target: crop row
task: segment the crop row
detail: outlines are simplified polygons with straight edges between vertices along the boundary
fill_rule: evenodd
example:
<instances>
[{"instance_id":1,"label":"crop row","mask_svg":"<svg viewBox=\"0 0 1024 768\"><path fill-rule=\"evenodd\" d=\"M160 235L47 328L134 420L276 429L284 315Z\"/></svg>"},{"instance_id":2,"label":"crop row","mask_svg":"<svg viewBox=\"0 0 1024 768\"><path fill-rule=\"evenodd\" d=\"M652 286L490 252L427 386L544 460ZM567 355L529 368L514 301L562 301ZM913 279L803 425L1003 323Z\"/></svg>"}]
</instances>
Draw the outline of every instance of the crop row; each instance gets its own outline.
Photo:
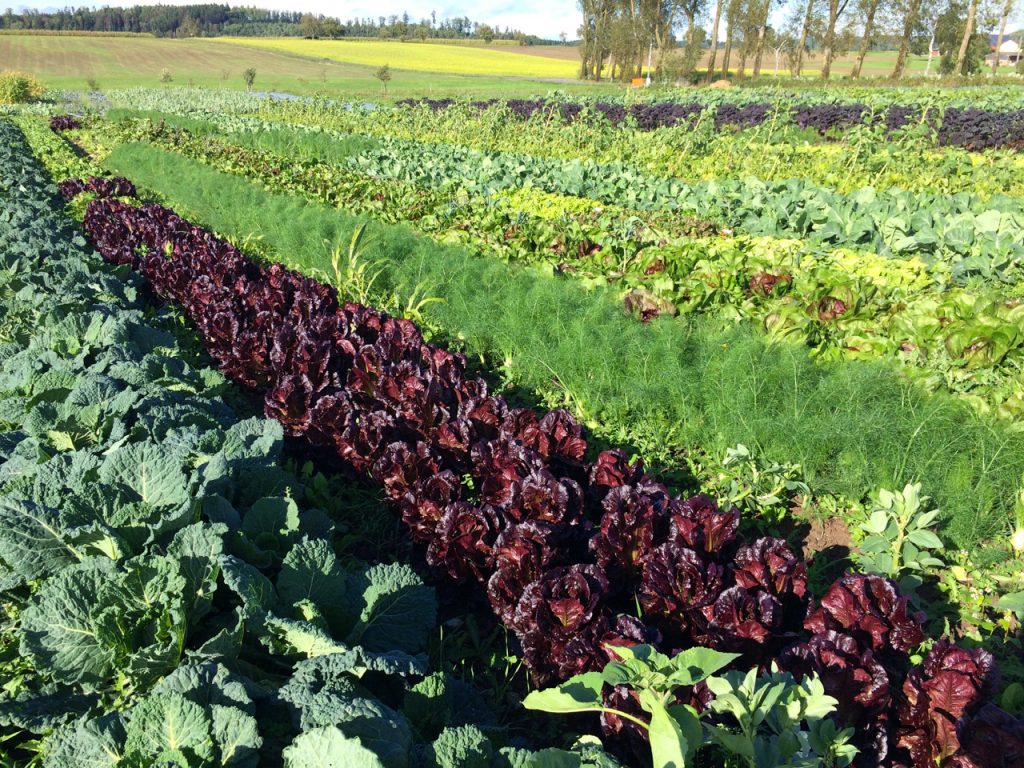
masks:
<instances>
[{"instance_id":1,"label":"crop row","mask_svg":"<svg viewBox=\"0 0 1024 768\"><path fill-rule=\"evenodd\" d=\"M816 672L840 703L841 718L856 726L862 765L984 766L1022 727L988 701L995 685L992 657L980 649L966 651L940 641L913 667L909 655L923 641L922 620L887 579L850 573L835 582L818 602L810 600L805 563L780 539L745 541L738 535L739 512L719 509L706 496L680 500L614 449L588 459L588 444L579 425L564 410L542 414L515 407L488 393L485 381L467 375L464 358L424 342L415 325L354 304L337 305L332 289L277 265L258 267L236 249L162 207L99 199L89 203L85 225L106 260L138 269L159 296L179 303L198 329L208 351L228 377L265 393L265 413L281 422L287 434L336 451L340 457L381 484L415 540L425 547L427 562L455 581L485 589L494 611L516 635L537 679L564 678L607 662L605 644L651 642L673 648L707 644L741 653L748 665L777 661L799 673Z\"/></svg>"},{"instance_id":2,"label":"crop row","mask_svg":"<svg viewBox=\"0 0 1024 768\"><path fill-rule=\"evenodd\" d=\"M868 187L849 195L795 179L768 182L752 178L692 183L646 173L628 165L541 157L512 152L484 152L446 144L432 144L382 137L373 145L340 162L375 178L404 181L434 190L459 189L483 195L528 185L553 193L587 198L602 203L643 211L664 212L711 221L747 234L802 237L825 245L861 248L900 258L914 256L948 263L955 279L966 280L974 275L993 280L1012 281L1024 255L1024 214L1018 199L999 195L986 200L969 193L942 195L897 190L877 191Z\"/></svg>"},{"instance_id":3,"label":"crop row","mask_svg":"<svg viewBox=\"0 0 1024 768\"><path fill-rule=\"evenodd\" d=\"M425 145L402 140L383 140L380 147L362 153L350 160L353 165L378 178L398 179L433 188L461 187L473 192L492 192L528 184L550 192L578 196L628 208L671 211L711 220L746 234L796 236L832 246L856 247L902 258L915 255L948 262L955 280L977 276L994 280L1012 280L1024 261L1024 213L1019 200L996 197L985 202L967 193L950 196L865 189L848 196L798 180L767 182L753 179L713 181L688 184L679 180L648 175L625 166L603 165L584 160L564 161L513 154L483 153L447 145Z\"/></svg>"},{"instance_id":4,"label":"crop row","mask_svg":"<svg viewBox=\"0 0 1024 768\"><path fill-rule=\"evenodd\" d=\"M935 146L925 126L890 135L867 125L852 127L837 141L822 139L790 123L771 123L740 133L716 131L710 122L699 123L692 128L649 133L611 129L602 131L589 124L576 123L566 127L537 118L515 123L498 110L469 116L461 108L439 113L400 111L363 113L328 111L293 116L265 114L261 117L197 112L194 105L170 101L163 112L116 109L107 111L108 119L118 120L130 115L184 126L197 133L230 133L238 140L306 159L341 160L375 143L380 135L426 142L456 144L482 150L568 158L587 157L598 163L624 163L658 176L673 176L690 181L753 177L768 181L797 178L846 193L868 186L883 190L893 187L946 194L969 191L984 199L997 195L1015 196L1022 191L1020 154L1009 150L978 152Z\"/></svg>"},{"instance_id":5,"label":"crop row","mask_svg":"<svg viewBox=\"0 0 1024 768\"><path fill-rule=\"evenodd\" d=\"M281 467L283 429L271 419L243 418L223 400L231 387L175 336L176 318L145 305L142 281L102 262L61 214L55 192L12 125L0 120L0 193L6 205L0 223L0 360L0 678L0 763L25 765L37 751L45 768L164 765L309 768L331 764L379 768L404 768L412 764L454 768L470 757L485 767L542 766L525 750L493 748L506 736L476 690L445 674L429 673L422 650L436 626L434 594L406 564L392 563L365 567L336 555L332 542L346 514L324 477L308 473L301 478ZM615 762L598 752L593 761L584 754L551 754L576 766L611 766ZM100 193L128 188L91 180Z\"/></svg>"},{"instance_id":6,"label":"crop row","mask_svg":"<svg viewBox=\"0 0 1024 768\"><path fill-rule=\"evenodd\" d=\"M627 301L645 318L667 310L747 319L764 326L772 337L802 340L819 358L895 359L923 377L928 386L964 394L980 407L1012 420L1024 405L1024 391L1018 387L1024 334L1018 333L1023 308L996 289L969 292L949 287L941 265L933 265L931 276L916 259L906 262L837 249L823 256L821 248L771 239L722 236L709 224L668 214L649 214L642 223L627 210L582 208L584 212L559 214L559 205L571 206L576 199L554 198L555 214L535 217L524 213L543 204L546 196L524 191L490 198L460 199L461 190L425 190L403 182L377 181L347 167L313 161L296 162L271 152L245 148L218 139L193 137L183 130L167 131L145 124L121 126L123 139L139 138L267 184L388 221L407 221L442 241L460 240L480 253L528 263L546 263L564 274L621 285ZM668 233L686 228L705 237L666 239Z\"/></svg>"},{"instance_id":7,"label":"crop row","mask_svg":"<svg viewBox=\"0 0 1024 768\"><path fill-rule=\"evenodd\" d=\"M712 108L698 102L683 103L675 102L623 104L598 101L591 104L534 99L492 100L470 102L470 106L479 110L495 108L504 109L516 118L525 120L539 114L569 122L603 117L614 126L634 127L646 131L675 126L692 126L700 119L712 120L717 130L752 128L773 120L791 121L796 127L810 129L821 135L844 131L854 126L880 124L892 132L921 122L935 125L937 143L942 146L956 146L975 151L994 148L1021 148L1024 144L1024 110L999 112L951 107L941 110L941 118L936 118L914 107L898 105L879 112L858 103L785 106L771 102L756 102L739 105L724 103ZM452 99L409 99L397 103L407 107L424 107L434 112L447 109L459 103Z\"/></svg>"},{"instance_id":8,"label":"crop row","mask_svg":"<svg viewBox=\"0 0 1024 768\"><path fill-rule=\"evenodd\" d=\"M369 297L424 319L433 333L440 333L501 373L506 385L530 391L553 407L566 407L613 444L631 444L661 467L685 467L695 459L699 476L717 495L719 458L739 442L753 447L757 456L799 466L815 493L862 500L872 489L922 481L944 511L945 533L960 546L972 548L1006 526L1024 467L1024 447L1014 435L939 392L930 396L891 369L854 360L838 365L816 363L797 345L769 343L756 329L705 322L700 318L660 318L649 324L635 322L607 290L476 257L463 247L438 245L402 226L379 224L310 202L308 198L270 192L265 187L145 145L125 145L108 158L107 166L127 175L212 228L312 276L327 276L352 297ZM345 250L361 228L363 233L351 257L331 255L332 243Z\"/></svg>"}]
</instances>

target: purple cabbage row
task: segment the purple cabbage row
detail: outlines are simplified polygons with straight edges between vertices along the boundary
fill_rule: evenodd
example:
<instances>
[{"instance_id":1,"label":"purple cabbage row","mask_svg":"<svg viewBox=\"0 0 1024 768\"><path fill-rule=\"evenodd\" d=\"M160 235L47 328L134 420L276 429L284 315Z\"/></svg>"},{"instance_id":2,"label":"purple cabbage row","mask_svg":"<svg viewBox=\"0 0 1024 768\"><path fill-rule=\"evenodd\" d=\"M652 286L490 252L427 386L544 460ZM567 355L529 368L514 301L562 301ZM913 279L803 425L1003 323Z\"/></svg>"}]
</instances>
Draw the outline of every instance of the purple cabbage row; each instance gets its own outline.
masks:
<instances>
[{"instance_id":1,"label":"purple cabbage row","mask_svg":"<svg viewBox=\"0 0 1024 768\"><path fill-rule=\"evenodd\" d=\"M135 197L137 193L134 184L129 180L123 177L101 177L91 176L86 179L69 179L58 185L59 192L68 202L84 192L91 192L102 198L117 197Z\"/></svg>"},{"instance_id":2,"label":"purple cabbage row","mask_svg":"<svg viewBox=\"0 0 1024 768\"><path fill-rule=\"evenodd\" d=\"M937 130L939 145L956 146L976 151L991 148L1021 148L1024 144L1024 110L1000 112L950 107L946 109ZM865 104L823 104L794 106L788 114L797 126L814 130L823 135L830 131L843 130L869 122L881 120L889 131L896 130L920 119L921 111L918 107L897 105L891 107L882 115L874 114ZM642 131L682 124L693 125L705 107L699 103L679 103L671 102L625 105L597 101L591 106L592 111L602 114L615 126L632 116ZM583 105L575 103L517 99L504 100L471 101L472 106L482 110L502 103L518 118L527 119L537 112L553 113L566 121L576 120L584 110ZM715 128L751 128L762 124L772 115L773 105L769 103L753 103L742 105L723 103L714 109ZM397 103L406 106L425 106L437 113L457 103L454 99L440 99L407 99Z\"/></svg>"},{"instance_id":3,"label":"purple cabbage row","mask_svg":"<svg viewBox=\"0 0 1024 768\"><path fill-rule=\"evenodd\" d=\"M82 128L80 121L75 116L69 115L55 115L50 118L50 126L51 130L58 133L64 131Z\"/></svg>"},{"instance_id":4,"label":"purple cabbage row","mask_svg":"<svg viewBox=\"0 0 1024 768\"><path fill-rule=\"evenodd\" d=\"M973 768L991 765L992 750L1024 756L1022 724L986 702L998 684L992 655L937 642L920 666L911 668L909 652L923 641L922 620L889 579L846 574L814 605L807 590L807 565L784 541L768 537L743 542L738 536L739 512L719 509L706 495L681 500L614 449L589 460L582 427L562 409L543 414L510 406L467 372L464 357L426 343L413 323L354 304L338 305L333 289L278 265L259 267L227 243L160 206L96 198L86 207L85 228L106 260L138 269L159 297L182 304L221 370L233 380L264 394L265 413L283 424L288 435L331 450L381 485L431 566L457 582L484 591L497 615L519 640L524 658L539 685L600 667L610 658L603 645L651 643L668 652L699 644L743 654L742 665L765 665L774 660L795 673L815 672L840 703L841 721L857 727L858 765ZM635 705L628 690L613 689L608 696L623 707ZM606 729L626 732L624 722L605 717Z\"/></svg>"}]
</instances>

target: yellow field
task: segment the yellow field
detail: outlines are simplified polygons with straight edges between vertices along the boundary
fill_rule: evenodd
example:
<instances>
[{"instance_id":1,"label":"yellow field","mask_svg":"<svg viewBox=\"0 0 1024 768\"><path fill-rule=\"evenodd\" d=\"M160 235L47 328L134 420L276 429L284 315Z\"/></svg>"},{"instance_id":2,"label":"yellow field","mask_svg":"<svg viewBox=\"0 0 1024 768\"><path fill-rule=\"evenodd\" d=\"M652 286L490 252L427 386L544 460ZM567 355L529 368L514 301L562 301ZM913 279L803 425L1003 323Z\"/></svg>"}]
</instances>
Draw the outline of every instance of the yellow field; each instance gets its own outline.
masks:
<instances>
[{"instance_id":1,"label":"yellow field","mask_svg":"<svg viewBox=\"0 0 1024 768\"><path fill-rule=\"evenodd\" d=\"M366 40L311 40L291 38L224 38L217 38L218 42L268 49L292 54L376 67L387 64L394 69L455 74L540 78L575 78L578 71L578 62L512 52L509 46L495 46L494 50L475 47L413 42Z\"/></svg>"}]
</instances>

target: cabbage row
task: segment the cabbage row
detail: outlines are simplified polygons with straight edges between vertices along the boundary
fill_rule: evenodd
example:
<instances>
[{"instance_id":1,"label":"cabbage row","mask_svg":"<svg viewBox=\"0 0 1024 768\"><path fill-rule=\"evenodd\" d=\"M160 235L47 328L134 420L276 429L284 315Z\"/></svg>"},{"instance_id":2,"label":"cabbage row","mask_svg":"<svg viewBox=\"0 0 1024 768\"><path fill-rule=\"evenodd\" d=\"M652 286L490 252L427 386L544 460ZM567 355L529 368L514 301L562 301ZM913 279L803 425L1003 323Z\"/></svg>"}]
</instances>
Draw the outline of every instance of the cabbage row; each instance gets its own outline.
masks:
<instances>
[{"instance_id":1,"label":"cabbage row","mask_svg":"<svg viewBox=\"0 0 1024 768\"><path fill-rule=\"evenodd\" d=\"M948 263L955 280L963 281L973 276L1010 282L1019 275L1024 258L1024 211L1019 200L1001 196L985 201L971 194L941 195L898 190L880 191L868 188L847 195L800 180L766 182L755 179L711 181L689 184L679 180L655 176L618 164L600 164L585 160L565 160L510 153L484 152L443 144L426 145L408 140L380 139L380 145L350 158L350 165L373 177L408 181L423 187L445 189L457 186L473 193L488 193L527 185L548 191L646 211L669 211L712 221L748 234L796 236L832 246L858 247L899 258L916 257Z\"/></svg>"},{"instance_id":2,"label":"cabbage row","mask_svg":"<svg viewBox=\"0 0 1024 768\"><path fill-rule=\"evenodd\" d=\"M795 673L816 672L841 704L841 718L856 726L861 765L986 767L1003 753L1024 755L1024 725L989 703L998 683L992 657L982 649L967 650L939 641L923 650L922 618L888 579L851 573L837 580L818 601L807 590L807 564L780 539L739 537L739 511L718 509L708 497L677 498L619 451L604 451L591 460L583 431L567 412L513 408L466 372L465 359L424 341L414 325L356 304L339 305L332 289L277 265L259 267L233 247L163 207L100 199L88 203L85 225L106 260L138 270L160 297L179 303L197 326L207 350L228 377L264 393L264 409L291 436L330 450L379 483L432 567L468 589L485 592L495 612L515 635L537 682L548 682L600 667L610 659L605 645L648 643L670 650L701 644L736 652L745 666L778 662ZM615 689L610 695L618 709L636 707L627 690ZM605 720L612 734L629 729L622 720ZM921 649L925 660L914 666L910 656Z\"/></svg>"},{"instance_id":3,"label":"cabbage row","mask_svg":"<svg viewBox=\"0 0 1024 768\"><path fill-rule=\"evenodd\" d=\"M711 119L718 130L753 128L780 117L801 128L810 129L822 135L845 130L857 125L881 124L890 132L926 120L935 126L937 142L942 146L954 146L976 151L995 148L1024 148L1024 110L1002 111L949 107L941 111L941 119L931 119L917 107L898 105L877 111L861 103L845 103L802 104L786 107L774 102L722 103L712 108L701 102L664 102L625 104L599 101L589 104L533 99L471 101L470 105L480 110L502 106L516 118L526 120L539 113L556 117L567 122L601 116L613 125L629 125L646 131L675 126L692 126L698 119ZM398 106L421 107L437 112L463 102L446 99L409 99L398 102Z\"/></svg>"},{"instance_id":4,"label":"cabbage row","mask_svg":"<svg viewBox=\"0 0 1024 768\"><path fill-rule=\"evenodd\" d=\"M0 364L0 759L5 764L27 764L38 735L46 768L259 766L385 768L480 766L615 765L604 753L496 749L505 737L477 692L445 674L429 674L423 649L436 624L434 594L406 564L343 565L331 545L338 514L313 477L302 479L280 467L283 428L271 419L243 418L222 399L229 386L171 332L176 319L147 309L142 284L125 270L104 265L60 213L55 192L14 127L0 120ZM100 193L125 191L124 181L96 179L83 185Z\"/></svg>"}]
</instances>

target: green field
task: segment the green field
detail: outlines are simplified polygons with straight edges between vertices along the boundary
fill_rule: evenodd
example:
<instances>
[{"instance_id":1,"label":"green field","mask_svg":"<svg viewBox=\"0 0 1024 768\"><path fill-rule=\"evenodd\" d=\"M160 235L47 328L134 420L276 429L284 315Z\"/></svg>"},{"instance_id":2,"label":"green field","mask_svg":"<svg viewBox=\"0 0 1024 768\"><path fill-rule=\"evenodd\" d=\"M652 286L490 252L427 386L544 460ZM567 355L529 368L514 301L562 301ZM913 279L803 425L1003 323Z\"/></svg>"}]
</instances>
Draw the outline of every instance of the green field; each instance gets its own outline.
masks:
<instances>
[{"instance_id":1,"label":"green field","mask_svg":"<svg viewBox=\"0 0 1024 768\"><path fill-rule=\"evenodd\" d=\"M14 69L34 74L51 87L82 91L91 77L104 89L140 86L158 87L165 68L173 80L168 85L245 89L242 73L246 68L256 68L255 90L379 99L384 96L380 82L373 77L377 67L369 60L363 65L214 40L177 40L140 37L125 37L0 35L0 69ZM595 93L609 91L617 86L570 83L554 83L521 77L491 75L440 73L400 68L397 54L391 62L393 76L386 95L390 98L461 95L469 97L488 97L498 93L509 96L531 96L557 88L577 92ZM572 67L564 60L487 51L490 58L510 57L534 66L531 72L538 72L535 62L553 62L553 72L572 75ZM478 58L476 47L430 46L446 52L451 51L465 63Z\"/></svg>"}]
</instances>

